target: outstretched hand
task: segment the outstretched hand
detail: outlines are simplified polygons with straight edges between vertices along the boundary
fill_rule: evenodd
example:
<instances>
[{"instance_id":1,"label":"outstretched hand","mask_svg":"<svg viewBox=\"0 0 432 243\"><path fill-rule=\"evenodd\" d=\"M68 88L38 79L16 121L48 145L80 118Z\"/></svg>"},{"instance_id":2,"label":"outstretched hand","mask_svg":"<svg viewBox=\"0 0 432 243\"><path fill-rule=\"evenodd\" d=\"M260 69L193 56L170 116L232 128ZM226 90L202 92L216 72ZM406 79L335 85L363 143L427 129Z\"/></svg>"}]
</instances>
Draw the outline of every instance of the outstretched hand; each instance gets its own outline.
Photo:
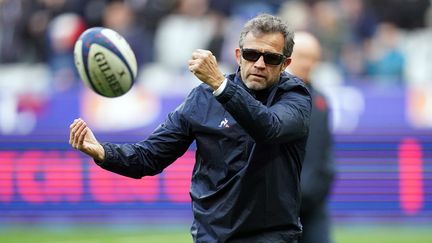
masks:
<instances>
[{"instance_id":1,"label":"outstretched hand","mask_svg":"<svg viewBox=\"0 0 432 243\"><path fill-rule=\"evenodd\" d=\"M221 85L225 78L223 74L220 70L215 57L211 52L207 50L198 49L192 53L192 57L189 61L189 70L199 79L203 82L207 84L215 90Z\"/></svg>"},{"instance_id":2,"label":"outstretched hand","mask_svg":"<svg viewBox=\"0 0 432 243\"><path fill-rule=\"evenodd\" d=\"M96 160L103 160L105 151L101 144L97 140L91 130L81 118L73 120L75 121L70 125L70 133L69 144L74 148L81 151L86 154L90 156Z\"/></svg>"}]
</instances>

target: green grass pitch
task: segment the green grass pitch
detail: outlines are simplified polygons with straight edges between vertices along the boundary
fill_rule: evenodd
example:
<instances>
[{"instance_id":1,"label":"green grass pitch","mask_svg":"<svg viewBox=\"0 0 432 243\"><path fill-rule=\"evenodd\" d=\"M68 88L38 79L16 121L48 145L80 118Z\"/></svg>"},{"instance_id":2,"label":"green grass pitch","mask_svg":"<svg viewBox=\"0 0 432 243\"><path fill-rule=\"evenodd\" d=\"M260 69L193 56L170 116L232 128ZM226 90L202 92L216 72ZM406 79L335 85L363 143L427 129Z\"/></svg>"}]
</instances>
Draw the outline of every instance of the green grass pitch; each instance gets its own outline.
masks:
<instances>
[{"instance_id":1,"label":"green grass pitch","mask_svg":"<svg viewBox=\"0 0 432 243\"><path fill-rule=\"evenodd\" d=\"M91 243L95 242L112 243L133 243L137 242L154 243L164 243L168 242L177 243L191 243L192 240L188 230L188 226L170 227L148 227L140 230L137 225L132 229L109 227L91 227L67 227L63 228L31 227L4 227L0 228L0 242L5 243L9 242L26 243ZM381 225L368 226L356 225L333 226L333 237L336 243L362 243L366 242L371 243L432 243L432 232L430 227L401 226Z\"/></svg>"}]
</instances>

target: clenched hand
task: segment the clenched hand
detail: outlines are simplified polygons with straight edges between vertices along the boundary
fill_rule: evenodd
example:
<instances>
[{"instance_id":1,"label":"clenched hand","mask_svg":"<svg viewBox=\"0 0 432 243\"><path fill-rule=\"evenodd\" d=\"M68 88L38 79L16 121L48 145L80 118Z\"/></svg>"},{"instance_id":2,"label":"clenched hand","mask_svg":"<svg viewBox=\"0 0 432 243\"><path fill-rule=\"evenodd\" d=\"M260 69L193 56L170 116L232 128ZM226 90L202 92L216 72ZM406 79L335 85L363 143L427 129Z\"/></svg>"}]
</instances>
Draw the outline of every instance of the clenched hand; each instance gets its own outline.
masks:
<instances>
[{"instance_id":1,"label":"clenched hand","mask_svg":"<svg viewBox=\"0 0 432 243\"><path fill-rule=\"evenodd\" d=\"M192 53L192 57L189 61L189 70L199 79L203 82L207 84L215 90L221 85L225 78L223 74L220 70L217 63L215 56L211 52L207 50L198 49Z\"/></svg>"}]
</instances>

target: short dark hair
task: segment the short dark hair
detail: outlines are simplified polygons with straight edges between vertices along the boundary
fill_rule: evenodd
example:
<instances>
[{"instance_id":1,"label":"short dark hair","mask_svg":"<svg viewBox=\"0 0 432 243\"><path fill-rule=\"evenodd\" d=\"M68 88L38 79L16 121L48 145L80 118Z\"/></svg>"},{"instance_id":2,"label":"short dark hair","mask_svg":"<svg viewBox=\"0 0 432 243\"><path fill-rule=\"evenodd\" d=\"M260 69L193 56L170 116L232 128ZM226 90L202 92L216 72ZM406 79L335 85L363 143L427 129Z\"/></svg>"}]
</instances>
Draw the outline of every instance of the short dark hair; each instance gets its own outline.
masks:
<instances>
[{"instance_id":1,"label":"short dark hair","mask_svg":"<svg viewBox=\"0 0 432 243\"><path fill-rule=\"evenodd\" d=\"M251 31L254 35L265 33L281 33L284 37L285 42L284 45L283 53L286 57L290 57L292 53L294 44L294 34L284 22L278 17L268 14L261 14L246 22L240 35L239 43L239 47L243 48L245 36Z\"/></svg>"}]
</instances>

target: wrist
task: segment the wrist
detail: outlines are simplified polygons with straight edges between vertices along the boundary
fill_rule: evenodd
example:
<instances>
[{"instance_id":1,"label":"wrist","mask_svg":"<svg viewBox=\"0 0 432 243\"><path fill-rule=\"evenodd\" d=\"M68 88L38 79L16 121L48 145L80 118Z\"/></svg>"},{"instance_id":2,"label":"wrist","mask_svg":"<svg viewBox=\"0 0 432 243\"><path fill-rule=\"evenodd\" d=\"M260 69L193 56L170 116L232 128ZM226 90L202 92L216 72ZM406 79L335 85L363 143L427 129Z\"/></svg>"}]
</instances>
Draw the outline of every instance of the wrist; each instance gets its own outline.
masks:
<instances>
[{"instance_id":1,"label":"wrist","mask_svg":"<svg viewBox=\"0 0 432 243\"><path fill-rule=\"evenodd\" d=\"M224 78L219 86L213 91L213 95L217 96L221 94L224 90L226 86L227 82L227 80L228 79Z\"/></svg>"},{"instance_id":2,"label":"wrist","mask_svg":"<svg viewBox=\"0 0 432 243\"><path fill-rule=\"evenodd\" d=\"M216 78L214 82L210 83L212 84L210 85L213 90L217 90L223 82L225 79L225 78L223 75L222 77Z\"/></svg>"},{"instance_id":3,"label":"wrist","mask_svg":"<svg viewBox=\"0 0 432 243\"><path fill-rule=\"evenodd\" d=\"M104 148L100 143L96 151L96 155L94 156L94 160L101 161L103 161L105 158L105 150Z\"/></svg>"}]
</instances>

